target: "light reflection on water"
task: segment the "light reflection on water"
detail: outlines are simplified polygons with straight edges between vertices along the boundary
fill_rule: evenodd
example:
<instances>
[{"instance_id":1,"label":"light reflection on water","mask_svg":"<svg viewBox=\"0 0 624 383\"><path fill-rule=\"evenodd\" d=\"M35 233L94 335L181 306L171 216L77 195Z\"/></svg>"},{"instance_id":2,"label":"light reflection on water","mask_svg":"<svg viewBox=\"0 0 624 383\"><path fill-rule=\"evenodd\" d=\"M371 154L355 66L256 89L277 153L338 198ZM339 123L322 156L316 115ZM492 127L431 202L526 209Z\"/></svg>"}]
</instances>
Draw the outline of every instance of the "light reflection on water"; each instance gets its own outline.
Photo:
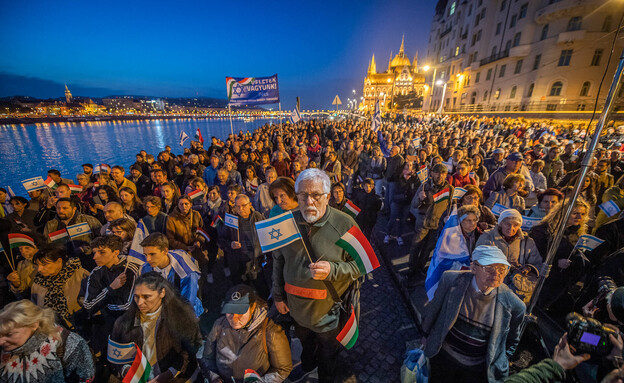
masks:
<instances>
[{"instance_id":1,"label":"light reflection on water","mask_svg":"<svg viewBox=\"0 0 624 383\"><path fill-rule=\"evenodd\" d=\"M135 160L135 155L142 149L155 156L167 145L171 146L174 153L178 154L182 152L179 142L179 135L183 130L192 140L198 127L208 146L212 135L225 139L230 132L230 124L228 119L195 119L185 118L172 120L102 121L67 123L0 125L0 187L10 186L19 195L27 195L20 181L31 177L42 176L45 180L47 169L57 168L64 178L72 178L75 182L76 174L82 171L81 163L107 163L111 165L122 165L127 169ZM233 124L234 132L252 130L266 123L279 123L279 120L256 119L250 122L234 119ZM189 140L185 146L189 146Z\"/></svg>"}]
</instances>

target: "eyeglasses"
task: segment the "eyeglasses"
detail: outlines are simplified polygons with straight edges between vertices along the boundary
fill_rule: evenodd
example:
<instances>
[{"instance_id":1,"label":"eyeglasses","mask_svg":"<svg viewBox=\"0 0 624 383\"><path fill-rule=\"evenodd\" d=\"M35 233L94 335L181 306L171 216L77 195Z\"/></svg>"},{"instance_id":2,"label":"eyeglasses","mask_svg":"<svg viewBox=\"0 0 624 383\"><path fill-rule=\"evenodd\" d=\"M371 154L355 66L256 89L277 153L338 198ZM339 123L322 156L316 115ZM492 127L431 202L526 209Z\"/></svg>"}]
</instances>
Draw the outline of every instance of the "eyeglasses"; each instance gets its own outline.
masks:
<instances>
[{"instance_id":1,"label":"eyeglasses","mask_svg":"<svg viewBox=\"0 0 624 383\"><path fill-rule=\"evenodd\" d=\"M298 199L302 201L304 201L308 200L308 198L312 197L313 200L318 201L324 196L328 193L307 193L301 192L296 194Z\"/></svg>"},{"instance_id":2,"label":"eyeglasses","mask_svg":"<svg viewBox=\"0 0 624 383\"><path fill-rule=\"evenodd\" d=\"M507 272L509 268L507 266L501 265L490 265L484 266L477 263L475 264L478 266L484 271L490 274L495 274L493 273L502 274L508 273Z\"/></svg>"}]
</instances>

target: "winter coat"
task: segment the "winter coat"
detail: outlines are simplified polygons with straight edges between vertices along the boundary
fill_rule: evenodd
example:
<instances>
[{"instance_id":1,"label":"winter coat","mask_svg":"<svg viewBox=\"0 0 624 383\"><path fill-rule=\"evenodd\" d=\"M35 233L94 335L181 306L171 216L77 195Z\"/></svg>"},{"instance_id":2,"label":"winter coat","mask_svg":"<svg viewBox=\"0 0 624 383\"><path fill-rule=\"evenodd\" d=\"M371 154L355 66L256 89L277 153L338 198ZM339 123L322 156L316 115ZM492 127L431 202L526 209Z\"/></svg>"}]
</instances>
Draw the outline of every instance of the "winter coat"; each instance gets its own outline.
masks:
<instances>
[{"instance_id":1,"label":"winter coat","mask_svg":"<svg viewBox=\"0 0 624 383\"><path fill-rule=\"evenodd\" d=\"M510 198L504 190L501 190L496 192L491 193L485 204L488 208L492 209L497 203L511 209L516 209L522 214L524 214L525 207L525 203L524 198L516 194Z\"/></svg>"},{"instance_id":2,"label":"winter coat","mask_svg":"<svg viewBox=\"0 0 624 383\"><path fill-rule=\"evenodd\" d=\"M199 237L202 237L197 234L197 228L203 227L203 223L200 213L194 210L190 210L189 214L183 215L177 208L172 215L171 214L167 220L167 237L169 241L169 249L181 249L189 252L191 246L193 246L194 241L199 240Z\"/></svg>"},{"instance_id":3,"label":"winter coat","mask_svg":"<svg viewBox=\"0 0 624 383\"><path fill-rule=\"evenodd\" d=\"M439 229L443 223L442 219L445 215L448 209L454 189L446 180L440 185L435 185L431 178L428 181L422 184L415 193L411 202L410 211L416 218L416 228L422 227L426 229ZM449 197L434 204L434 195L447 188L449 189ZM420 195L421 190L425 192L426 197L421 200Z\"/></svg>"},{"instance_id":4,"label":"winter coat","mask_svg":"<svg viewBox=\"0 0 624 383\"><path fill-rule=\"evenodd\" d=\"M498 226L495 227L484 232L479 238L476 245L496 246L505 254L511 265L518 266L523 266L529 264L533 265L539 268L543 260L533 239L520 229L510 244L502 237Z\"/></svg>"},{"instance_id":5,"label":"winter coat","mask_svg":"<svg viewBox=\"0 0 624 383\"><path fill-rule=\"evenodd\" d=\"M353 193L352 202L361 209L360 214L357 215L356 222L362 227L373 227L377 221L378 213L382 206L382 202L381 197L376 194L374 190L367 194L363 189L354 189Z\"/></svg>"}]
</instances>

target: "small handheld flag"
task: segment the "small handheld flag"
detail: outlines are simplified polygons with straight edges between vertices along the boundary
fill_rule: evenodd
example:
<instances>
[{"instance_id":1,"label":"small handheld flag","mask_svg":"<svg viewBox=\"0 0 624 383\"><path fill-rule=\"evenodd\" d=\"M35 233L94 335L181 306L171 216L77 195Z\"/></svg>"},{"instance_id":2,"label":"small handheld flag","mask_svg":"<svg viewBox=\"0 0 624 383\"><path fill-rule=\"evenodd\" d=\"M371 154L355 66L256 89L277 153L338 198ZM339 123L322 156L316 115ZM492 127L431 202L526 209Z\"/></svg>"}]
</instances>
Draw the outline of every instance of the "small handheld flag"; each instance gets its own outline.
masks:
<instances>
[{"instance_id":1,"label":"small handheld flag","mask_svg":"<svg viewBox=\"0 0 624 383\"><path fill-rule=\"evenodd\" d=\"M216 228L221 224L223 223L223 219L219 216L221 215L218 215L214 217L210 225L211 227Z\"/></svg>"},{"instance_id":2,"label":"small handheld flag","mask_svg":"<svg viewBox=\"0 0 624 383\"><path fill-rule=\"evenodd\" d=\"M27 192L30 192L41 189L45 189L47 187L42 177L34 177L22 181L22 183Z\"/></svg>"},{"instance_id":3,"label":"small handheld flag","mask_svg":"<svg viewBox=\"0 0 624 383\"><path fill-rule=\"evenodd\" d=\"M136 351L135 343L118 343L110 339L110 336L108 339L107 360L115 364L129 364L133 362L136 355Z\"/></svg>"},{"instance_id":4,"label":"small handheld flag","mask_svg":"<svg viewBox=\"0 0 624 383\"><path fill-rule=\"evenodd\" d=\"M611 217L615 215L620 212L620 208L617 205L613 200L610 200L606 202L600 205L599 204L599 208L608 216L606 217Z\"/></svg>"},{"instance_id":5,"label":"small handheld flag","mask_svg":"<svg viewBox=\"0 0 624 383\"><path fill-rule=\"evenodd\" d=\"M601 239L591 235L585 235L581 235L578 240L575 246L577 248L584 250L592 251L605 241Z\"/></svg>"},{"instance_id":6,"label":"small handheld flag","mask_svg":"<svg viewBox=\"0 0 624 383\"><path fill-rule=\"evenodd\" d=\"M375 105L374 113L373 113L371 126L371 130L375 132L379 131L381 127L381 114L380 110L379 99L377 99Z\"/></svg>"},{"instance_id":7,"label":"small handheld flag","mask_svg":"<svg viewBox=\"0 0 624 383\"><path fill-rule=\"evenodd\" d=\"M234 215L227 213L225 213L225 225L232 228L237 229L239 228L238 223L238 217Z\"/></svg>"},{"instance_id":8,"label":"small handheld flag","mask_svg":"<svg viewBox=\"0 0 624 383\"><path fill-rule=\"evenodd\" d=\"M195 190L189 193L188 192L188 196L193 200L195 200L204 196L204 192L201 190Z\"/></svg>"},{"instance_id":9,"label":"small handheld flag","mask_svg":"<svg viewBox=\"0 0 624 383\"><path fill-rule=\"evenodd\" d=\"M77 194L82 192L82 186L73 184L69 184L68 187L70 188L71 192Z\"/></svg>"},{"instance_id":10,"label":"small handheld flag","mask_svg":"<svg viewBox=\"0 0 624 383\"><path fill-rule=\"evenodd\" d=\"M16 197L16 195L14 191L12 190L11 186L7 186L7 193L10 198Z\"/></svg>"},{"instance_id":11,"label":"small handheld flag","mask_svg":"<svg viewBox=\"0 0 624 383\"><path fill-rule=\"evenodd\" d=\"M450 192L449 188L448 187L444 189L433 195L434 204L448 200Z\"/></svg>"},{"instance_id":12,"label":"small handheld flag","mask_svg":"<svg viewBox=\"0 0 624 383\"><path fill-rule=\"evenodd\" d=\"M180 146L184 146L184 144L189 138L189 136L183 131L181 131L180 136Z\"/></svg>"},{"instance_id":13,"label":"small handheld flag","mask_svg":"<svg viewBox=\"0 0 624 383\"><path fill-rule=\"evenodd\" d=\"M197 229L197 234L201 235L206 241L206 242L210 242L211 240L209 234L203 229L199 227Z\"/></svg>"},{"instance_id":14,"label":"small handheld flag","mask_svg":"<svg viewBox=\"0 0 624 383\"><path fill-rule=\"evenodd\" d=\"M134 359L130 368L121 382L126 383L144 383L148 382L151 370L151 366L145 356L138 347L135 343L136 353Z\"/></svg>"},{"instance_id":15,"label":"small handheld flag","mask_svg":"<svg viewBox=\"0 0 624 383\"><path fill-rule=\"evenodd\" d=\"M291 211L286 212L271 218L255 223L258 239L263 253L265 253L276 250L289 244L301 238L301 236Z\"/></svg>"},{"instance_id":16,"label":"small handheld flag","mask_svg":"<svg viewBox=\"0 0 624 383\"><path fill-rule=\"evenodd\" d=\"M22 246L29 246L34 248L36 247L34 241L31 237L24 234L18 233L10 233L12 234L8 234L8 238L10 247L11 249Z\"/></svg>"},{"instance_id":17,"label":"small handheld flag","mask_svg":"<svg viewBox=\"0 0 624 383\"><path fill-rule=\"evenodd\" d=\"M67 239L69 236L66 229L61 229L59 230L48 234L49 237L52 242L59 242Z\"/></svg>"},{"instance_id":18,"label":"small handheld flag","mask_svg":"<svg viewBox=\"0 0 624 383\"><path fill-rule=\"evenodd\" d=\"M428 179L428 169L425 167L424 167L419 170L416 173L421 183L425 183Z\"/></svg>"},{"instance_id":19,"label":"small handheld flag","mask_svg":"<svg viewBox=\"0 0 624 383\"><path fill-rule=\"evenodd\" d=\"M493 214L497 216L501 214L502 212L503 211L509 209L503 205L499 204L500 203L495 203L491 210Z\"/></svg>"},{"instance_id":20,"label":"small handheld flag","mask_svg":"<svg viewBox=\"0 0 624 383\"><path fill-rule=\"evenodd\" d=\"M91 232L89 224L86 222L82 222L84 223L79 223L74 225L68 226L66 228L70 238L72 240L80 236L90 234Z\"/></svg>"},{"instance_id":21,"label":"small handheld flag","mask_svg":"<svg viewBox=\"0 0 624 383\"><path fill-rule=\"evenodd\" d=\"M541 218L530 217L526 216L522 216L522 224L521 229L524 231L529 231L530 229L541 221Z\"/></svg>"},{"instance_id":22,"label":"small handheld flag","mask_svg":"<svg viewBox=\"0 0 624 383\"><path fill-rule=\"evenodd\" d=\"M261 377L255 370L251 369L246 369L244 373L244 378L243 383L248 383L263 382L263 380Z\"/></svg>"},{"instance_id":23,"label":"small handheld flag","mask_svg":"<svg viewBox=\"0 0 624 383\"><path fill-rule=\"evenodd\" d=\"M349 254L355 261L362 275L369 273L380 266L379 262L371 245L365 236L357 226L354 226L346 232L335 244L340 247L349 253Z\"/></svg>"},{"instance_id":24,"label":"small handheld flag","mask_svg":"<svg viewBox=\"0 0 624 383\"><path fill-rule=\"evenodd\" d=\"M358 339L359 331L356 317L355 316L355 311L353 306L351 306L351 315L349 319L341 331L336 338L346 349L352 348Z\"/></svg>"},{"instance_id":25,"label":"small handheld flag","mask_svg":"<svg viewBox=\"0 0 624 383\"><path fill-rule=\"evenodd\" d=\"M344 206L344 207L343 211L351 216L355 219L358 215L360 213L361 209L355 205L352 201L348 200L347 200Z\"/></svg>"},{"instance_id":26,"label":"small handheld flag","mask_svg":"<svg viewBox=\"0 0 624 383\"><path fill-rule=\"evenodd\" d=\"M44 183L47 187L51 189L55 189L57 187L57 183L53 180L52 181L51 177L47 177Z\"/></svg>"},{"instance_id":27,"label":"small handheld flag","mask_svg":"<svg viewBox=\"0 0 624 383\"><path fill-rule=\"evenodd\" d=\"M143 247L139 244L150 234L145 226L142 218L138 223L135 232L129 251L128 256L128 260L136 264L142 264L146 262L146 258L143 252Z\"/></svg>"},{"instance_id":28,"label":"small handheld flag","mask_svg":"<svg viewBox=\"0 0 624 383\"><path fill-rule=\"evenodd\" d=\"M203 144L204 142L204 140L202 136L201 132L199 128L197 128L195 135L195 139L199 141L199 142Z\"/></svg>"},{"instance_id":29,"label":"small handheld flag","mask_svg":"<svg viewBox=\"0 0 624 383\"><path fill-rule=\"evenodd\" d=\"M301 116L298 108L296 106L295 108L291 113L289 117L289 122L290 120L291 124L295 124L301 120Z\"/></svg>"},{"instance_id":30,"label":"small handheld flag","mask_svg":"<svg viewBox=\"0 0 624 383\"><path fill-rule=\"evenodd\" d=\"M463 196L467 191L466 189L460 187L456 187L454 190L453 197L454 200L457 200L462 198Z\"/></svg>"}]
</instances>

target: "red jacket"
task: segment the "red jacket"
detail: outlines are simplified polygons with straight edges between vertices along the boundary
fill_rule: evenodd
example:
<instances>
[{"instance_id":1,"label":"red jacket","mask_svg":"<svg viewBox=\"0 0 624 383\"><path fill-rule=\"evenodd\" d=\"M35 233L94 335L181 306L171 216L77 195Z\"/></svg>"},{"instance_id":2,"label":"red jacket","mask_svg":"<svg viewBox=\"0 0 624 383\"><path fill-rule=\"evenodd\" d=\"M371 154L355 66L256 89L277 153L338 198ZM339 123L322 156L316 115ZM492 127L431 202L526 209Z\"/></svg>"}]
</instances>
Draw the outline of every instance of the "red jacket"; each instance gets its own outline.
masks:
<instances>
[{"instance_id":1,"label":"red jacket","mask_svg":"<svg viewBox=\"0 0 624 383\"><path fill-rule=\"evenodd\" d=\"M475 185L476 187L477 183L476 180L468 175L467 174L464 178L456 172L453 176L449 175L446 180L454 187L463 187L466 185Z\"/></svg>"}]
</instances>

